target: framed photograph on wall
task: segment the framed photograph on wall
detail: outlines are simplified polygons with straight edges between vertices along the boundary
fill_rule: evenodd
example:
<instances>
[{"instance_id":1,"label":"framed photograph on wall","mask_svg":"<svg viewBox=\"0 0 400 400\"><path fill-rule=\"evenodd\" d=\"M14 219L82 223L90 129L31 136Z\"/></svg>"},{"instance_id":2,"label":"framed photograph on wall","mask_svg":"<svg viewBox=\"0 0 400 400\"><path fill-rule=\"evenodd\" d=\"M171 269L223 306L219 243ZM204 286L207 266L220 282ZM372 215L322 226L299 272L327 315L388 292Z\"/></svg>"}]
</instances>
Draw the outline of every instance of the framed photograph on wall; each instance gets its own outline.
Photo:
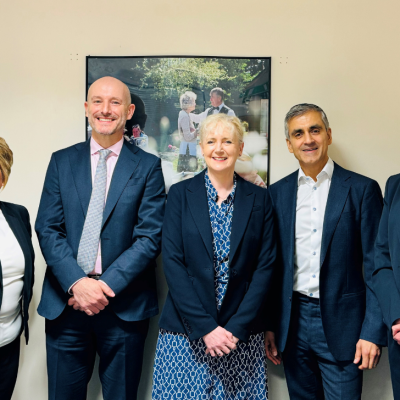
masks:
<instances>
[{"instance_id":1,"label":"framed photograph on wall","mask_svg":"<svg viewBox=\"0 0 400 400\"><path fill-rule=\"evenodd\" d=\"M208 115L220 112L237 116L245 127L244 152L241 158L237 161L235 171L245 179L265 188L269 184L270 128L270 101L271 57L237 57L175 56L149 57L105 57L87 56L86 94L93 81L105 76L112 76L119 79L127 85L131 94L131 99L136 108L132 119L127 121L125 138L145 150L161 157L163 171L167 189L174 183L192 176L205 168L205 163L200 149L198 131L202 122ZM91 128L86 119L86 139L91 136Z\"/></svg>"}]
</instances>

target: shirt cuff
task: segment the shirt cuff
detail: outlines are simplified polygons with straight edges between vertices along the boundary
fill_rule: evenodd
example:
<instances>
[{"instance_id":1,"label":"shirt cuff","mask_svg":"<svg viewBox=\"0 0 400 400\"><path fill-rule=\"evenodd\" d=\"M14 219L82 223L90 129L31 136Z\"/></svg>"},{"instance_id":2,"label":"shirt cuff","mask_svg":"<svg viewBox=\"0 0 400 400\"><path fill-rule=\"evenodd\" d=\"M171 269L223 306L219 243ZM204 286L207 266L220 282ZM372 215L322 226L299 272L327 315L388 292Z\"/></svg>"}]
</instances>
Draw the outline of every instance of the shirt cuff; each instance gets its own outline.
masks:
<instances>
[{"instance_id":1,"label":"shirt cuff","mask_svg":"<svg viewBox=\"0 0 400 400\"><path fill-rule=\"evenodd\" d=\"M72 284L68 290L68 294L72 295L73 297L73 293L72 290L73 286L77 284L77 283L83 279L85 279L88 277L82 277Z\"/></svg>"}]
</instances>

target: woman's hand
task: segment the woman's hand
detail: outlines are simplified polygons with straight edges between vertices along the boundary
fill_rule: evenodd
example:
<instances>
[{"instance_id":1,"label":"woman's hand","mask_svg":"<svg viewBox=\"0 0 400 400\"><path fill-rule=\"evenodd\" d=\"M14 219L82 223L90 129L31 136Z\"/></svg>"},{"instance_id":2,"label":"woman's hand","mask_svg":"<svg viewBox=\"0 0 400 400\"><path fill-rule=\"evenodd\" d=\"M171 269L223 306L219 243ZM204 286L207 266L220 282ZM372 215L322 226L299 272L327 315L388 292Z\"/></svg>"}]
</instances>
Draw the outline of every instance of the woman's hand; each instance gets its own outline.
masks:
<instances>
[{"instance_id":1,"label":"woman's hand","mask_svg":"<svg viewBox=\"0 0 400 400\"><path fill-rule=\"evenodd\" d=\"M217 356L222 356L225 354L229 354L231 351L236 349L236 344L238 340L234 335L220 326L215 329L203 337L204 342L207 348L206 350L206 354L209 354L213 357Z\"/></svg>"}]
</instances>

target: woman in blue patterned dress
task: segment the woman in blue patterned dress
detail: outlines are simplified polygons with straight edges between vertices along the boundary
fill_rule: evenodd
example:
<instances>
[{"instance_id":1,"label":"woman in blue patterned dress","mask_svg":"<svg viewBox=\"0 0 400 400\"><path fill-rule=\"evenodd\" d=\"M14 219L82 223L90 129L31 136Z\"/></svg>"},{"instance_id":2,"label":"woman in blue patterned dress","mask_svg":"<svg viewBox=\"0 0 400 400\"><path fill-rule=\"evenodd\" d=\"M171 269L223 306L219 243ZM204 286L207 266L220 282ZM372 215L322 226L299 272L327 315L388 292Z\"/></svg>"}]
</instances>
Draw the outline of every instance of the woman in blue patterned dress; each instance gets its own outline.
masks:
<instances>
[{"instance_id":1,"label":"woman in blue patterned dress","mask_svg":"<svg viewBox=\"0 0 400 400\"><path fill-rule=\"evenodd\" d=\"M216 114L209 117L202 123L200 131L201 148L208 168L192 179L183 181L172 186L169 193L163 228L163 265L169 288L169 292L160 320L160 329L155 359L152 400L218 400L264 400L268 398L266 359L262 333L269 321L264 304L271 283L276 253L273 230L272 209L267 191L246 181L234 173L235 162L243 150L243 128L238 118L222 114Z\"/></svg>"}]
</instances>

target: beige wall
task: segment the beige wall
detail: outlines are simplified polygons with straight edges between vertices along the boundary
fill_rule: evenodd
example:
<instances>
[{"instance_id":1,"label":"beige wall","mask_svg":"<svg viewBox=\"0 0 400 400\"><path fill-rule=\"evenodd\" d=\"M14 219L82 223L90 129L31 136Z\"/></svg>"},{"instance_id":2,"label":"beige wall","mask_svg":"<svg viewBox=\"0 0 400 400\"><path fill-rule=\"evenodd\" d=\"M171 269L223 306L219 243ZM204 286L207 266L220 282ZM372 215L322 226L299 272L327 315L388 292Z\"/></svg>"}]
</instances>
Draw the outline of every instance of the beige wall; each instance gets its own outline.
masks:
<instances>
[{"instance_id":1,"label":"beige wall","mask_svg":"<svg viewBox=\"0 0 400 400\"><path fill-rule=\"evenodd\" d=\"M52 152L84 139L85 55L193 55L272 56L271 161L271 178L273 182L293 171L298 165L286 149L282 120L289 107L300 102L312 102L320 105L327 112L333 131L332 158L343 166L376 179L383 186L388 176L400 171L398 122L400 54L398 50L400 2L393 0L334 0L230 0L193 2L178 0L113 0L71 0L67 1L47 0L0 0L0 37L2 54L0 65L0 135L6 138L15 154L15 163L9 185L0 198L27 206L34 222L47 165ZM13 399L45 400L47 391L43 319L36 314L45 267L37 242L34 237L36 255L36 282L31 309L31 341L29 347L23 347L20 371ZM364 399L392 399L386 349L379 369L365 373ZM146 359L141 388L140 400L150 399L151 367L156 337L156 321L154 321L147 343ZM282 368L270 367L270 400L288 399ZM90 399L101 399L98 377L96 373L90 386ZM165 296L166 288L160 267L159 272L161 297Z\"/></svg>"}]
</instances>

